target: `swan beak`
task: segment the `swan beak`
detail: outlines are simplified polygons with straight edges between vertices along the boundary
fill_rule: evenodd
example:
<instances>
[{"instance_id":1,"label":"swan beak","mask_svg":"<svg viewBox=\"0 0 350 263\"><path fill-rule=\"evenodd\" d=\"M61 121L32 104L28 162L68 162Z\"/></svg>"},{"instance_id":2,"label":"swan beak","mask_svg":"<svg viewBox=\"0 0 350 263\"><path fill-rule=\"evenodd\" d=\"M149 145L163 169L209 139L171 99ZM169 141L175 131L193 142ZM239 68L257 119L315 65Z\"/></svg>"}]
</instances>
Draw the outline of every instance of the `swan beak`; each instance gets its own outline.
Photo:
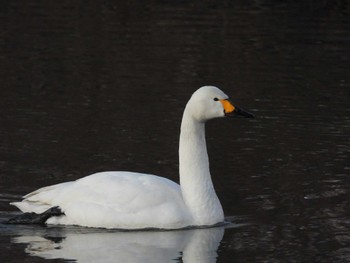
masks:
<instances>
[{"instance_id":1,"label":"swan beak","mask_svg":"<svg viewBox=\"0 0 350 263\"><path fill-rule=\"evenodd\" d=\"M242 116L246 118L254 118L254 115L247 111L236 106L228 99L224 99L219 101L222 103L224 110L224 112L225 116L232 117L236 115L238 115Z\"/></svg>"}]
</instances>

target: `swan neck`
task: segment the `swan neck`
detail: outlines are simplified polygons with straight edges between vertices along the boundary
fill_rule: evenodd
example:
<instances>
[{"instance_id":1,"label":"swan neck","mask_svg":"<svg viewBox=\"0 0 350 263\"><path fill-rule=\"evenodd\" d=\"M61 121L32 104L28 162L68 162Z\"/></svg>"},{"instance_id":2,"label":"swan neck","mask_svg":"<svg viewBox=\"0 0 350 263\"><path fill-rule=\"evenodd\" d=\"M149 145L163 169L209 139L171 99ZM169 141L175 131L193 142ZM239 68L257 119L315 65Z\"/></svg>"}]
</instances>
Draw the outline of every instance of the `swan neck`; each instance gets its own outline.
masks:
<instances>
[{"instance_id":1,"label":"swan neck","mask_svg":"<svg viewBox=\"0 0 350 263\"><path fill-rule=\"evenodd\" d=\"M199 122L190 117L184 115L181 127L180 137L179 154L180 180L197 176L210 176L209 167L209 163L206 145L205 132L205 125L203 122Z\"/></svg>"},{"instance_id":2,"label":"swan neck","mask_svg":"<svg viewBox=\"0 0 350 263\"><path fill-rule=\"evenodd\" d=\"M180 183L183 197L185 203L189 209L194 221L194 224L199 225L211 225L223 221L223 213L221 205L218 199L213 186L209 169L209 164L205 136L205 123L195 119L185 111L182 122L180 135L179 156Z\"/></svg>"}]
</instances>

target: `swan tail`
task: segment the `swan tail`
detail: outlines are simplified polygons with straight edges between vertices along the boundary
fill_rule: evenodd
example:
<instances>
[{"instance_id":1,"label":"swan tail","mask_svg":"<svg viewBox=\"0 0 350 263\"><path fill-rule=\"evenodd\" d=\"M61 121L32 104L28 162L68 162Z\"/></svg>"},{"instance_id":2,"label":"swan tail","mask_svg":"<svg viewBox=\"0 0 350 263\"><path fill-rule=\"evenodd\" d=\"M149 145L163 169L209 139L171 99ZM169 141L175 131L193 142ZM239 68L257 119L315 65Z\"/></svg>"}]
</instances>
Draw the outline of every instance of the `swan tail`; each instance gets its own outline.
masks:
<instances>
[{"instance_id":1,"label":"swan tail","mask_svg":"<svg viewBox=\"0 0 350 263\"><path fill-rule=\"evenodd\" d=\"M27 212L11 218L5 223L9 224L45 224L46 221L51 217L64 215L64 214L61 209L57 206L48 209L42 213L38 214L33 212Z\"/></svg>"}]
</instances>

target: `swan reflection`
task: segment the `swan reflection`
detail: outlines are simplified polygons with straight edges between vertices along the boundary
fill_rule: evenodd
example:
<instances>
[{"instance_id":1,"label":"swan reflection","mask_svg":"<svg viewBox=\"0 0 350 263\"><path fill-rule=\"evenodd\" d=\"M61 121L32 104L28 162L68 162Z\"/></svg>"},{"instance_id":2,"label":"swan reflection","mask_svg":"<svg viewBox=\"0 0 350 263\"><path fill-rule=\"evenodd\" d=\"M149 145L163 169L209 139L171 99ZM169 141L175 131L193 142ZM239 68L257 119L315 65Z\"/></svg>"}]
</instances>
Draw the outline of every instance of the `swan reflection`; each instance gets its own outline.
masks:
<instances>
[{"instance_id":1,"label":"swan reflection","mask_svg":"<svg viewBox=\"0 0 350 263\"><path fill-rule=\"evenodd\" d=\"M27 229L20 231L21 235L12 239L12 243L23 243L27 244L25 251L32 256L36 256L47 259L59 259L74 260L78 262L169 262L174 262L176 259L183 262L216 262L217 254L216 252L223 237L224 231L224 227L218 227L202 229L197 229L173 231L135 231L129 232L113 231L109 231L98 229L66 228L50 227L36 231L38 228L31 230Z\"/></svg>"}]
</instances>

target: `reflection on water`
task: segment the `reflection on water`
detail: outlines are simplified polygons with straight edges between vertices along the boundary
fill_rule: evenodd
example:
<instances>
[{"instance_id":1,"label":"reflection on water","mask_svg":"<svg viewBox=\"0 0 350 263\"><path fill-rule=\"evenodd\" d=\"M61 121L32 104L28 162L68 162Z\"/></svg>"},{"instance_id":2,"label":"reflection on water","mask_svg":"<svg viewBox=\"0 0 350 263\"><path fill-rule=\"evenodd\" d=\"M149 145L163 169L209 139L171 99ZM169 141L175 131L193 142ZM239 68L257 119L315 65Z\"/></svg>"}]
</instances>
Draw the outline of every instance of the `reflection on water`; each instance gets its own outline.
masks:
<instances>
[{"instance_id":1,"label":"reflection on water","mask_svg":"<svg viewBox=\"0 0 350 263\"><path fill-rule=\"evenodd\" d=\"M46 259L58 259L73 260L79 262L167 262L196 262L200 263L211 262L216 262L217 254L217 250L224 233L224 228L222 227L176 231L132 231L126 232L110 231L99 229L94 229L67 227L63 228L59 227L49 227L45 228L41 227L10 226L11 235L16 236L11 238L11 242L25 244L25 252L32 256L36 256Z\"/></svg>"}]
</instances>

